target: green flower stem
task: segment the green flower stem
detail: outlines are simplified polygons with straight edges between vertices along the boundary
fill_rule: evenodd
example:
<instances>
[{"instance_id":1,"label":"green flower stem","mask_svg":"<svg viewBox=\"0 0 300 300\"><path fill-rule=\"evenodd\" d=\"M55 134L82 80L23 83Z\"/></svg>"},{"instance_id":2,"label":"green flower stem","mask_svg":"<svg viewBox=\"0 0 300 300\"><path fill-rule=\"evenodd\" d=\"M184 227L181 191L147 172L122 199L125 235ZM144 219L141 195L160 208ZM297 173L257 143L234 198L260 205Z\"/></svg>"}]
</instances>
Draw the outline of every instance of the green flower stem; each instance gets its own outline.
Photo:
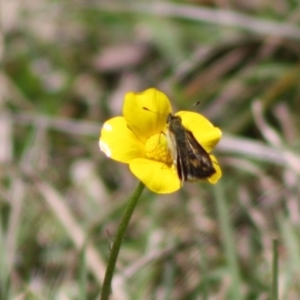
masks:
<instances>
[{"instance_id":1,"label":"green flower stem","mask_svg":"<svg viewBox=\"0 0 300 300\"><path fill-rule=\"evenodd\" d=\"M127 206L123 215L115 238L112 246L105 275L100 300L108 300L109 298L111 287L111 283L116 263L121 245L127 228L133 212L140 196L144 188L144 184L140 182L135 191L129 200Z\"/></svg>"},{"instance_id":2,"label":"green flower stem","mask_svg":"<svg viewBox=\"0 0 300 300\"><path fill-rule=\"evenodd\" d=\"M278 300L278 239L275 238L273 241L273 258L272 283L272 300Z\"/></svg>"}]
</instances>

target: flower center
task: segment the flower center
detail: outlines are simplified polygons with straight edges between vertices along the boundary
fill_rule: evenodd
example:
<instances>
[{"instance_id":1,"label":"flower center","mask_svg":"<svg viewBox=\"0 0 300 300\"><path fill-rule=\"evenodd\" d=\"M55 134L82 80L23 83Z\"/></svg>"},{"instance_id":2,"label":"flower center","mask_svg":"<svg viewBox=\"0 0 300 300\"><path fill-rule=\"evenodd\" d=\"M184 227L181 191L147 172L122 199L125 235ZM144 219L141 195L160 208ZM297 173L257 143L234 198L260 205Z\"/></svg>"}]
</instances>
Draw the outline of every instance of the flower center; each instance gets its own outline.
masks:
<instances>
[{"instance_id":1,"label":"flower center","mask_svg":"<svg viewBox=\"0 0 300 300\"><path fill-rule=\"evenodd\" d=\"M166 139L164 135L162 134L155 134L148 139L146 143L146 154L147 158L165 163L165 164L170 165L173 163L171 153L168 147Z\"/></svg>"}]
</instances>

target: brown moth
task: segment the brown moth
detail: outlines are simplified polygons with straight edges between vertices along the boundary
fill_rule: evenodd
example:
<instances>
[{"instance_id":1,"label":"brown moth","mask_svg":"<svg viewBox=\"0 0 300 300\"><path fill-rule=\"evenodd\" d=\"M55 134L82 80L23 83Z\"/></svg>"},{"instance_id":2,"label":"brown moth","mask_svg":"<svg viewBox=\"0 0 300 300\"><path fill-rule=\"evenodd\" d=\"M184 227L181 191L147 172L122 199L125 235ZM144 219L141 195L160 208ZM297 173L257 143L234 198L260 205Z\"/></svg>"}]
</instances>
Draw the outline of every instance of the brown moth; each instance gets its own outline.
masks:
<instances>
[{"instance_id":1,"label":"brown moth","mask_svg":"<svg viewBox=\"0 0 300 300\"><path fill-rule=\"evenodd\" d=\"M199 143L195 138L191 131L187 130L182 124L182 120L180 116L176 116L170 113L167 118L167 135L166 133L167 140L177 172L182 184L185 181L197 181L205 179L213 175L216 171L213 165L213 163L209 155L205 150Z\"/></svg>"}]
</instances>

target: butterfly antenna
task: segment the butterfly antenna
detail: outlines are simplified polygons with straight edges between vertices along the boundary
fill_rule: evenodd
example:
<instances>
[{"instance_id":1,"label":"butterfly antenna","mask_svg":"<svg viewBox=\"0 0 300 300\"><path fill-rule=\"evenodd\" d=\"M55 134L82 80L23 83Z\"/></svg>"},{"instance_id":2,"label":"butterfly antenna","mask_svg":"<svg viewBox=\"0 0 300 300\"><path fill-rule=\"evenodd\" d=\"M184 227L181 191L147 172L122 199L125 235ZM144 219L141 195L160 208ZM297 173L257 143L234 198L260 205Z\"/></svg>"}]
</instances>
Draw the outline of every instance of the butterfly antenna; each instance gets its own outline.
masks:
<instances>
[{"instance_id":1,"label":"butterfly antenna","mask_svg":"<svg viewBox=\"0 0 300 300\"><path fill-rule=\"evenodd\" d=\"M202 101L198 101L196 102L191 106L193 107L197 106L202 103L200 102Z\"/></svg>"},{"instance_id":2,"label":"butterfly antenna","mask_svg":"<svg viewBox=\"0 0 300 300\"><path fill-rule=\"evenodd\" d=\"M157 112L151 110L146 107L142 107L144 110L154 113L158 115L166 117L165 116L164 114L161 114Z\"/></svg>"}]
</instances>

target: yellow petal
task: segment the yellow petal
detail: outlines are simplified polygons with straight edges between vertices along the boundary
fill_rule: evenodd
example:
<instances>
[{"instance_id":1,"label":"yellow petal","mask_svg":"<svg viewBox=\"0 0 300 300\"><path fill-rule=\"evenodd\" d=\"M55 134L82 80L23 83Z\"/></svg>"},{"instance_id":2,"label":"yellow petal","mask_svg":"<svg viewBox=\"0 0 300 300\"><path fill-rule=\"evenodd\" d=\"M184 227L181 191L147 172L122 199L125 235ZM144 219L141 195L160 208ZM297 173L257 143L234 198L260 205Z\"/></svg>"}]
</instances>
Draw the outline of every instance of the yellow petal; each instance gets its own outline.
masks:
<instances>
[{"instance_id":1,"label":"yellow petal","mask_svg":"<svg viewBox=\"0 0 300 300\"><path fill-rule=\"evenodd\" d=\"M130 169L135 176L146 185L148 189L156 193L162 194L171 193L177 191L181 186L180 181L176 172L177 171L173 169L164 164L165 163L144 159L139 158L131 161L130 164Z\"/></svg>"},{"instance_id":2,"label":"yellow petal","mask_svg":"<svg viewBox=\"0 0 300 300\"><path fill-rule=\"evenodd\" d=\"M125 119L122 117L115 117L105 122L101 130L99 145L102 151L109 157L115 160L125 163L129 163L133 159L139 157L145 157L145 151L144 144L137 137L127 126Z\"/></svg>"},{"instance_id":3,"label":"yellow petal","mask_svg":"<svg viewBox=\"0 0 300 300\"><path fill-rule=\"evenodd\" d=\"M213 125L210 121L200 114L193 112L185 111L181 111L175 114L178 115L182 118L182 123L185 128L192 132L196 139L207 152L210 152L216 145L219 141L222 135L221 130Z\"/></svg>"},{"instance_id":4,"label":"yellow petal","mask_svg":"<svg viewBox=\"0 0 300 300\"><path fill-rule=\"evenodd\" d=\"M219 179L221 178L222 174L222 172L217 160L213 155L210 155L211 160L212 159L214 167L216 171L217 172L213 174L213 175L206 179L212 184L216 184Z\"/></svg>"},{"instance_id":5,"label":"yellow petal","mask_svg":"<svg viewBox=\"0 0 300 300\"><path fill-rule=\"evenodd\" d=\"M151 136L161 132L165 129L166 125L166 120L170 112L171 114L171 107L170 102L166 95L158 90L154 88L150 88L140 93L136 93L130 92L125 95L125 99L123 109L123 115L130 129L144 142ZM147 110L143 109L146 108Z\"/></svg>"}]
</instances>

